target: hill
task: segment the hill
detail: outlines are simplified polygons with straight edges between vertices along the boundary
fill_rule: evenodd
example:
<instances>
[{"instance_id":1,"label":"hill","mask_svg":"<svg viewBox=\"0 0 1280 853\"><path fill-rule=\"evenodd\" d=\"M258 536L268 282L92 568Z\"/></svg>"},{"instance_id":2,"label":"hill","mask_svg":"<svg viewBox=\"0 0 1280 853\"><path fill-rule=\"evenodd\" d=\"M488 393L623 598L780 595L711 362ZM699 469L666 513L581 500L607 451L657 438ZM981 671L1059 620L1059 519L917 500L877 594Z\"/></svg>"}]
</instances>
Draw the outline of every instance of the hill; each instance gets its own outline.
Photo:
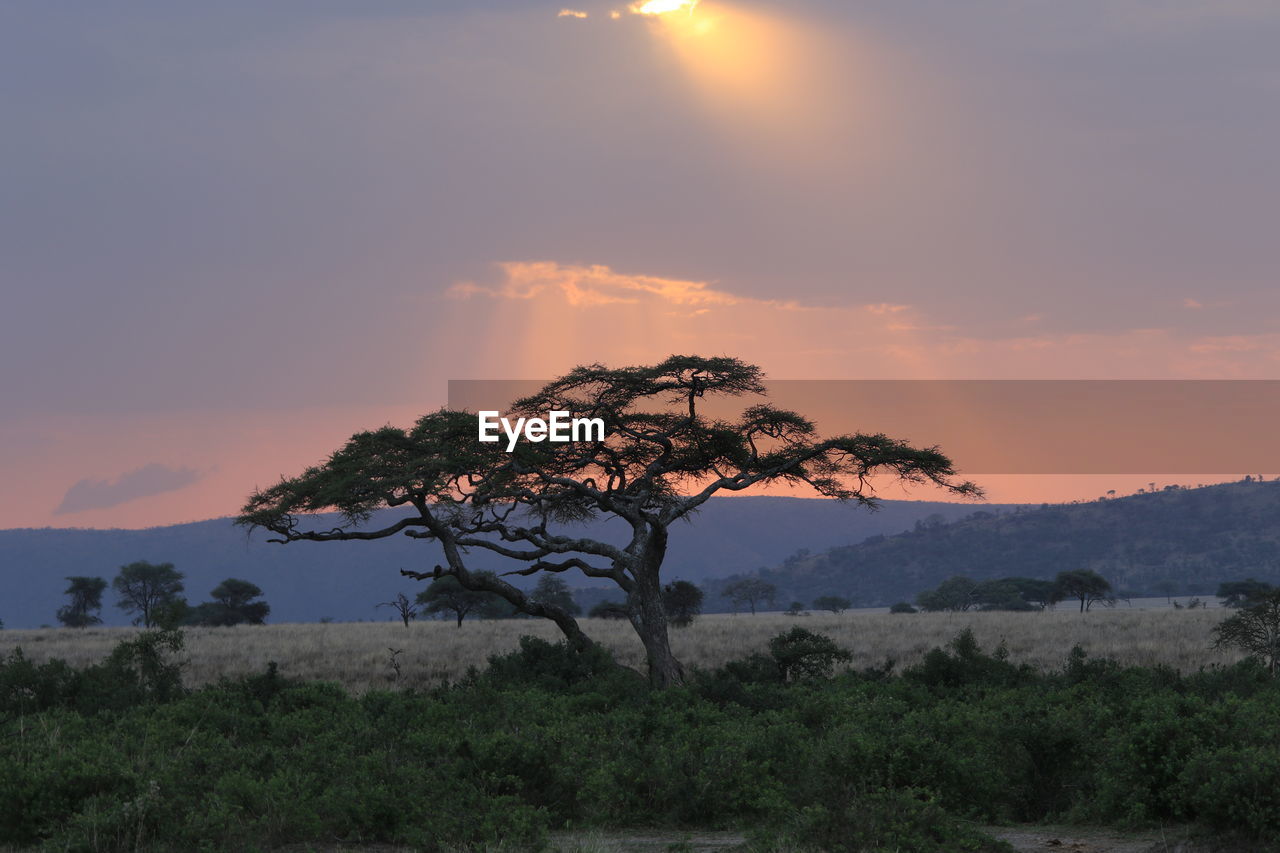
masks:
<instances>
[{"instance_id":1,"label":"hill","mask_svg":"<svg viewBox=\"0 0 1280 853\"><path fill-rule=\"evenodd\" d=\"M185 574L188 599L200 602L221 579L240 576L261 586L272 609L271 622L314 621L327 616L339 621L388 618L389 610L375 610L375 605L402 591L412 594L415 587L398 575L399 567L421 569L438 561L432 545L400 537L374 542L297 543L286 546L268 544L260 531L249 537L228 518L141 530L29 529L0 530L0 619L9 628L32 627L54 622L54 611L63 604L66 575L113 577L121 565L134 561L171 562ZM973 511L973 505L888 500L876 513L822 499L771 497L736 497L711 500L690 524L672 529L665 576L699 582L777 563L799 548L820 549L859 542L869 536L899 533L928 516L956 519ZM115 596L108 590L103 616L108 624L127 624L126 616L110 604ZM476 567L510 568L494 559L487 563L476 555ZM603 523L587 526L596 536L616 530Z\"/></svg>"},{"instance_id":2,"label":"hill","mask_svg":"<svg viewBox=\"0 0 1280 853\"><path fill-rule=\"evenodd\" d=\"M833 548L754 573L780 588L782 603L797 600L808 604L819 595L836 594L850 598L858 606L882 606L899 600L913 601L916 594L960 573L977 580L1016 576L1051 579L1061 570L1091 569L1107 577L1116 589L1133 595L1212 594L1221 581L1251 577L1280 584L1280 481L1247 481L1195 488L1170 488L1163 491L1084 503L1006 509L984 508L950 524L942 517L923 519L911 530L895 535L875 535L857 544Z\"/></svg>"}]
</instances>

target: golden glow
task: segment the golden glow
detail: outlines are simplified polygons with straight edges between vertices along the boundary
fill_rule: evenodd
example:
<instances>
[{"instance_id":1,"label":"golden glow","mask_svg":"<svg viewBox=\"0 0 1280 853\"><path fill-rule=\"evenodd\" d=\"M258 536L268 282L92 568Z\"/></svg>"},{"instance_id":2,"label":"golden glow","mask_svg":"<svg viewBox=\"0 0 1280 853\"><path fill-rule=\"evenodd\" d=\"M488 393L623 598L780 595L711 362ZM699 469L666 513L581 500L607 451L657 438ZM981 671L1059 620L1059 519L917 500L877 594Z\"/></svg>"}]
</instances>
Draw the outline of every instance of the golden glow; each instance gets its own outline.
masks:
<instances>
[{"instance_id":1,"label":"golden glow","mask_svg":"<svg viewBox=\"0 0 1280 853\"><path fill-rule=\"evenodd\" d=\"M636 2L629 7L633 13L645 15L659 15L678 12L692 13L700 0L647 0L647 2Z\"/></svg>"}]
</instances>

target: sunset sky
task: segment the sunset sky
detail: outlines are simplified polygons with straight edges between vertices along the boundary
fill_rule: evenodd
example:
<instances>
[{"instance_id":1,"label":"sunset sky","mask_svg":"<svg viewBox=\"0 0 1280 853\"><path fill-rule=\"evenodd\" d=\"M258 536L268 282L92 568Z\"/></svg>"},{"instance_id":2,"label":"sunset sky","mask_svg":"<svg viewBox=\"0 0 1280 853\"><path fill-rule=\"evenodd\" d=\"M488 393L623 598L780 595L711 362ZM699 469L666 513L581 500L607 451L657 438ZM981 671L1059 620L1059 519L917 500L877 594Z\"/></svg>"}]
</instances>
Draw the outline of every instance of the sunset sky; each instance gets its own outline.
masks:
<instances>
[{"instance_id":1,"label":"sunset sky","mask_svg":"<svg viewBox=\"0 0 1280 853\"><path fill-rule=\"evenodd\" d=\"M646 363L676 352L743 357L777 378L1280 378L1280 4L1272 0L794 0L786 3L706 2L654 16L626 3L514 0L30 3L0 4L0 526L138 527L234 514L249 492L318 460L358 429L402 423L444 403L449 378L550 378L582 362ZM992 498L1036 501L1098 495L1097 482L999 482Z\"/></svg>"}]
</instances>

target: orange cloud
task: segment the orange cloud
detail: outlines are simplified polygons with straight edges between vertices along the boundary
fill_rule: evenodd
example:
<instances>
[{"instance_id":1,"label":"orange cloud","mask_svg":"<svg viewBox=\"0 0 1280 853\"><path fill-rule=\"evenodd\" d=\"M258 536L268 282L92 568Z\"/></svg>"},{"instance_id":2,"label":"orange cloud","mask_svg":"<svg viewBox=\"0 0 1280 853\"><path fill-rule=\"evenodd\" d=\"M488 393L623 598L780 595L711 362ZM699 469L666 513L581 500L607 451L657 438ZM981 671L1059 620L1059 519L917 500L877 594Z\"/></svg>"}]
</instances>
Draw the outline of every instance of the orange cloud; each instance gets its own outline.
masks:
<instances>
[{"instance_id":1,"label":"orange cloud","mask_svg":"<svg viewBox=\"0 0 1280 853\"><path fill-rule=\"evenodd\" d=\"M1028 324L1042 320L1036 315L1011 322L1005 333L978 335L945 323L910 305L885 301L834 306L765 299L738 294L718 282L621 272L606 265L561 264L553 261L514 261L498 264L494 283L461 282L450 289L459 313L452 326L467 332L456 345L504 355L489 360L473 355L471 375L546 377L582 362L641 363L677 352L724 353L759 363L776 378L1273 378L1280 355L1280 335L1199 337L1171 329L1133 329L1104 332L1047 332L1028 334ZM867 282L866 292L884 291Z\"/></svg>"}]
</instances>

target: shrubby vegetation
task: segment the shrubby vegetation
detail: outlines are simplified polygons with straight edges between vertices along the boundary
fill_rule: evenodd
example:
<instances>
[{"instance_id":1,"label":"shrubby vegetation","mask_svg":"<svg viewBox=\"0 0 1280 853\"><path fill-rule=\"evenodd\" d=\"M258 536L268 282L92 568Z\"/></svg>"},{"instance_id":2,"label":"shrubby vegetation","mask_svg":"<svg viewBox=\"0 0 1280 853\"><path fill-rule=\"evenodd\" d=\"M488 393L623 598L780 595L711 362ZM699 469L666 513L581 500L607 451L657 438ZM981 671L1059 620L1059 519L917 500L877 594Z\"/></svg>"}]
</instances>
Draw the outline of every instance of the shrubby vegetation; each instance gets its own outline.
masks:
<instances>
[{"instance_id":1,"label":"shrubby vegetation","mask_svg":"<svg viewBox=\"0 0 1280 853\"><path fill-rule=\"evenodd\" d=\"M64 850L215 850L309 842L398 843L425 849L537 844L551 828L639 826L749 829L756 849L971 851L1008 850L973 829L974 823L1053 820L1134 825L1191 821L1261 852L1280 834L1280 683L1254 660L1185 676L1164 668L1125 668L1074 649L1059 672L1045 674L981 649L968 632L896 676L892 664L831 676L845 651L821 635L796 628L769 643L769 651L692 677L684 687L658 691L594 646L583 652L532 638L453 685L426 692L371 692L357 698L330 684L288 682L274 671L189 692L179 685L181 632L144 631L97 666L78 671L56 661L37 665L16 652L0 664L0 844Z\"/></svg>"}]
</instances>

